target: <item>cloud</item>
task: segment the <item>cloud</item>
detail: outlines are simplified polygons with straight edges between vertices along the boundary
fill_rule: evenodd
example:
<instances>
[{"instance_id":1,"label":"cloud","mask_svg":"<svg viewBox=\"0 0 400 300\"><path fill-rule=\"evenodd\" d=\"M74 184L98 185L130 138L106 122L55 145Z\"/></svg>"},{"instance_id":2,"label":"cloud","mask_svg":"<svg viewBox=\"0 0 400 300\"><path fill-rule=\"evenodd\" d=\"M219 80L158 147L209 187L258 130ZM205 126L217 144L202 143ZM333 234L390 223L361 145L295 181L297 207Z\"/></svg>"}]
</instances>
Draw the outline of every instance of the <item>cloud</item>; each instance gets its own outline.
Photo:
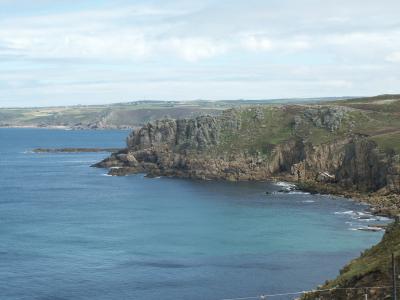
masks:
<instances>
[{"instance_id":1,"label":"cloud","mask_svg":"<svg viewBox=\"0 0 400 300\"><path fill-rule=\"evenodd\" d=\"M400 44L400 34L398 29L389 28L382 31L363 30L342 32L314 32L308 29L304 32L288 31L289 24L280 24L267 30L259 30L268 25L271 14L267 15L265 23L253 24L255 30L246 30L247 24L253 20L242 20L244 25L232 29L230 23L232 16L218 24L214 24L212 19L209 26L215 26L216 30L209 32L207 26L204 30L191 20L191 16L205 14L197 6L180 8L140 4L109 9L101 8L63 13L59 12L42 16L18 17L9 17L0 22L0 44L28 58L68 59L72 58L81 59L126 60L168 59L172 57L191 62L195 62L225 55L249 52L271 52L289 54L317 49L321 52L336 52L342 57L363 53L368 55L374 51ZM322 24L339 24L340 31L348 18L331 16ZM0 49L0 55L5 52ZM243 15L250 18L248 13Z\"/></svg>"},{"instance_id":2,"label":"cloud","mask_svg":"<svg viewBox=\"0 0 400 300\"><path fill-rule=\"evenodd\" d=\"M246 1L212 0L197 1L191 0L111 1L54 1L0 0L0 77L2 89L0 101L27 101L54 97L63 101L92 98L104 101L112 95L129 95L129 100L146 97L151 98L247 98L261 98L295 96L342 95L359 95L392 91L398 84L399 72L395 67L400 60L400 25L397 14L400 8L400 1L388 0L384 5L372 0L340 0L323 3L317 0L282 1L250 0Z\"/></svg>"},{"instance_id":3,"label":"cloud","mask_svg":"<svg viewBox=\"0 0 400 300\"><path fill-rule=\"evenodd\" d=\"M400 63L400 51L396 51L398 52L393 52L386 57L386 59L388 62L399 63Z\"/></svg>"},{"instance_id":4,"label":"cloud","mask_svg":"<svg viewBox=\"0 0 400 300\"><path fill-rule=\"evenodd\" d=\"M217 56L223 54L228 50L229 46L225 43L212 40L205 38L172 38L160 43L169 51L176 54L180 57L188 61L192 62Z\"/></svg>"},{"instance_id":5,"label":"cloud","mask_svg":"<svg viewBox=\"0 0 400 300\"><path fill-rule=\"evenodd\" d=\"M245 49L247 49L255 51L267 51L272 50L273 46L272 42L269 38L260 36L251 35L246 37L242 38L242 44Z\"/></svg>"},{"instance_id":6,"label":"cloud","mask_svg":"<svg viewBox=\"0 0 400 300\"><path fill-rule=\"evenodd\" d=\"M308 37L304 36L289 36L285 38L279 38L269 37L264 34L244 34L241 38L241 45L244 49L252 51L277 51L294 52L306 50L311 48L311 44Z\"/></svg>"},{"instance_id":7,"label":"cloud","mask_svg":"<svg viewBox=\"0 0 400 300\"><path fill-rule=\"evenodd\" d=\"M66 59L71 58L81 59L128 60L136 60L145 59L151 56L161 57L165 55L173 56L191 62L209 58L225 53L228 47L226 43L213 38L198 36L187 36L173 33L165 34L165 30L174 25L158 20L166 17L171 18L182 15L184 10L163 9L144 5L136 7L131 7L108 10L98 10L50 15L42 17L10 18L2 22L0 32L0 45L5 45L4 48L11 49L28 58ZM143 18L159 18L153 23L139 21ZM6 52L0 48L0 54Z\"/></svg>"}]
</instances>

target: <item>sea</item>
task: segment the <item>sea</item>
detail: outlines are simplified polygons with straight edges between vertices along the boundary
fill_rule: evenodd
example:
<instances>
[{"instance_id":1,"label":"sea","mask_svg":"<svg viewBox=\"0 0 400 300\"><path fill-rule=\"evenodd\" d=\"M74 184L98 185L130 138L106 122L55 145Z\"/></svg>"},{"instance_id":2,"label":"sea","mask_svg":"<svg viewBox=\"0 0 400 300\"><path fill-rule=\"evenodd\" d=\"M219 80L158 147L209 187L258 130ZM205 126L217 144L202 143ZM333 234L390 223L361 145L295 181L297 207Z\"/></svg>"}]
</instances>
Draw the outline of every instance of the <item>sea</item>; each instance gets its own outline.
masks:
<instances>
[{"instance_id":1,"label":"sea","mask_svg":"<svg viewBox=\"0 0 400 300\"><path fill-rule=\"evenodd\" d=\"M291 186L284 182L244 182L202 181L172 178L147 178L142 174L121 177L107 176L107 170L89 167L106 157L109 153L32 153L33 148L90 147L124 147L128 130L78 131L43 129L16 129L0 128L0 300L100 300L119 299L169 300L232 299L299 292L312 289L326 280L334 278L345 264L381 239L382 232L359 231L369 224L387 221L368 215L366 205L343 198L325 195L312 195L297 191L289 191ZM294 299L301 294L273 296L267 299Z\"/></svg>"}]
</instances>

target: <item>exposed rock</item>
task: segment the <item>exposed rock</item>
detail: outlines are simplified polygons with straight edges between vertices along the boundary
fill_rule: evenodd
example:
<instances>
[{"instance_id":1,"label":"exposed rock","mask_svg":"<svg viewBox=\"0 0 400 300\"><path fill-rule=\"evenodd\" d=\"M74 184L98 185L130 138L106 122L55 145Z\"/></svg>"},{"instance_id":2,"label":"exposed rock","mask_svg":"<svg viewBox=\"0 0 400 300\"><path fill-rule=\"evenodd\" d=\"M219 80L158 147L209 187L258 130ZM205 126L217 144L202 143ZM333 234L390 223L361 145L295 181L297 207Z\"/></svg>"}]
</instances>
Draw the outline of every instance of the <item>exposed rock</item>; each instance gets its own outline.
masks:
<instances>
[{"instance_id":1,"label":"exposed rock","mask_svg":"<svg viewBox=\"0 0 400 300\"><path fill-rule=\"evenodd\" d=\"M313 122L313 124L317 127L329 129L332 132L336 131L340 126L342 121L346 114L347 109L343 107L317 107L315 108L309 108L304 111L304 116Z\"/></svg>"}]
</instances>

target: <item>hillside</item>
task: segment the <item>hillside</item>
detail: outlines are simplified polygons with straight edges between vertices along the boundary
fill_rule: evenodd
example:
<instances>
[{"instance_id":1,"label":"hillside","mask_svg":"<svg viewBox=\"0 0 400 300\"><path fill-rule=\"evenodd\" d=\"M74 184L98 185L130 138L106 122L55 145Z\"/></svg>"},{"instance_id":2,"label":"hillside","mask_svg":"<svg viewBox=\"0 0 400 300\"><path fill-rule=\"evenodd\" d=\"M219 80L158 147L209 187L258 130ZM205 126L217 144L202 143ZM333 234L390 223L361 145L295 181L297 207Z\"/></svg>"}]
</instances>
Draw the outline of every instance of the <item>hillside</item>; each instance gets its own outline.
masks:
<instances>
[{"instance_id":1,"label":"hillside","mask_svg":"<svg viewBox=\"0 0 400 300\"><path fill-rule=\"evenodd\" d=\"M364 299L365 289L356 289L350 290L342 289L348 287L355 288L372 286L375 287L388 287L379 289L368 289L367 293L370 299L391 299L392 291L392 266L391 255L394 254L396 258L396 269L399 270L400 264L398 258L400 254L400 223L396 222L389 226L381 242L369 249L363 252L360 257L352 261L341 270L339 276L335 279L327 282L319 288L323 290L328 289L334 289L331 291L316 293L311 293L303 297L302 300L327 299Z\"/></svg>"}]
</instances>

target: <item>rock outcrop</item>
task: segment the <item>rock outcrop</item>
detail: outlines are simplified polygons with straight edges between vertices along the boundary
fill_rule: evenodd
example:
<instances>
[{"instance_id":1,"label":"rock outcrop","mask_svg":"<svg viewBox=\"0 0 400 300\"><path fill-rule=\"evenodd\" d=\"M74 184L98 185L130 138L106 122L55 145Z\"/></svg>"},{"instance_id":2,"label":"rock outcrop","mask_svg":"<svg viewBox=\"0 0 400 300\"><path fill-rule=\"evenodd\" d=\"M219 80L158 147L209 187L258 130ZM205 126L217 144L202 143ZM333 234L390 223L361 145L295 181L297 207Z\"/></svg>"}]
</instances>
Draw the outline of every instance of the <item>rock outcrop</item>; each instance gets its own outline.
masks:
<instances>
[{"instance_id":1,"label":"rock outcrop","mask_svg":"<svg viewBox=\"0 0 400 300\"><path fill-rule=\"evenodd\" d=\"M341 107L328 107L318 106L314 108L308 108L304 111L304 115L307 119L311 120L313 124L317 127L321 128L325 128L333 132L339 129L340 125L346 114L349 109Z\"/></svg>"},{"instance_id":2,"label":"rock outcrop","mask_svg":"<svg viewBox=\"0 0 400 300\"><path fill-rule=\"evenodd\" d=\"M350 139L346 139L316 146L309 144L305 151L305 159L293 165L291 173L296 176L298 181L311 181L336 183L344 188L356 190L363 192L375 192L379 190L383 193L400 192L399 167L399 155L389 155L380 151L375 143L365 138L359 137L354 137Z\"/></svg>"}]
</instances>

